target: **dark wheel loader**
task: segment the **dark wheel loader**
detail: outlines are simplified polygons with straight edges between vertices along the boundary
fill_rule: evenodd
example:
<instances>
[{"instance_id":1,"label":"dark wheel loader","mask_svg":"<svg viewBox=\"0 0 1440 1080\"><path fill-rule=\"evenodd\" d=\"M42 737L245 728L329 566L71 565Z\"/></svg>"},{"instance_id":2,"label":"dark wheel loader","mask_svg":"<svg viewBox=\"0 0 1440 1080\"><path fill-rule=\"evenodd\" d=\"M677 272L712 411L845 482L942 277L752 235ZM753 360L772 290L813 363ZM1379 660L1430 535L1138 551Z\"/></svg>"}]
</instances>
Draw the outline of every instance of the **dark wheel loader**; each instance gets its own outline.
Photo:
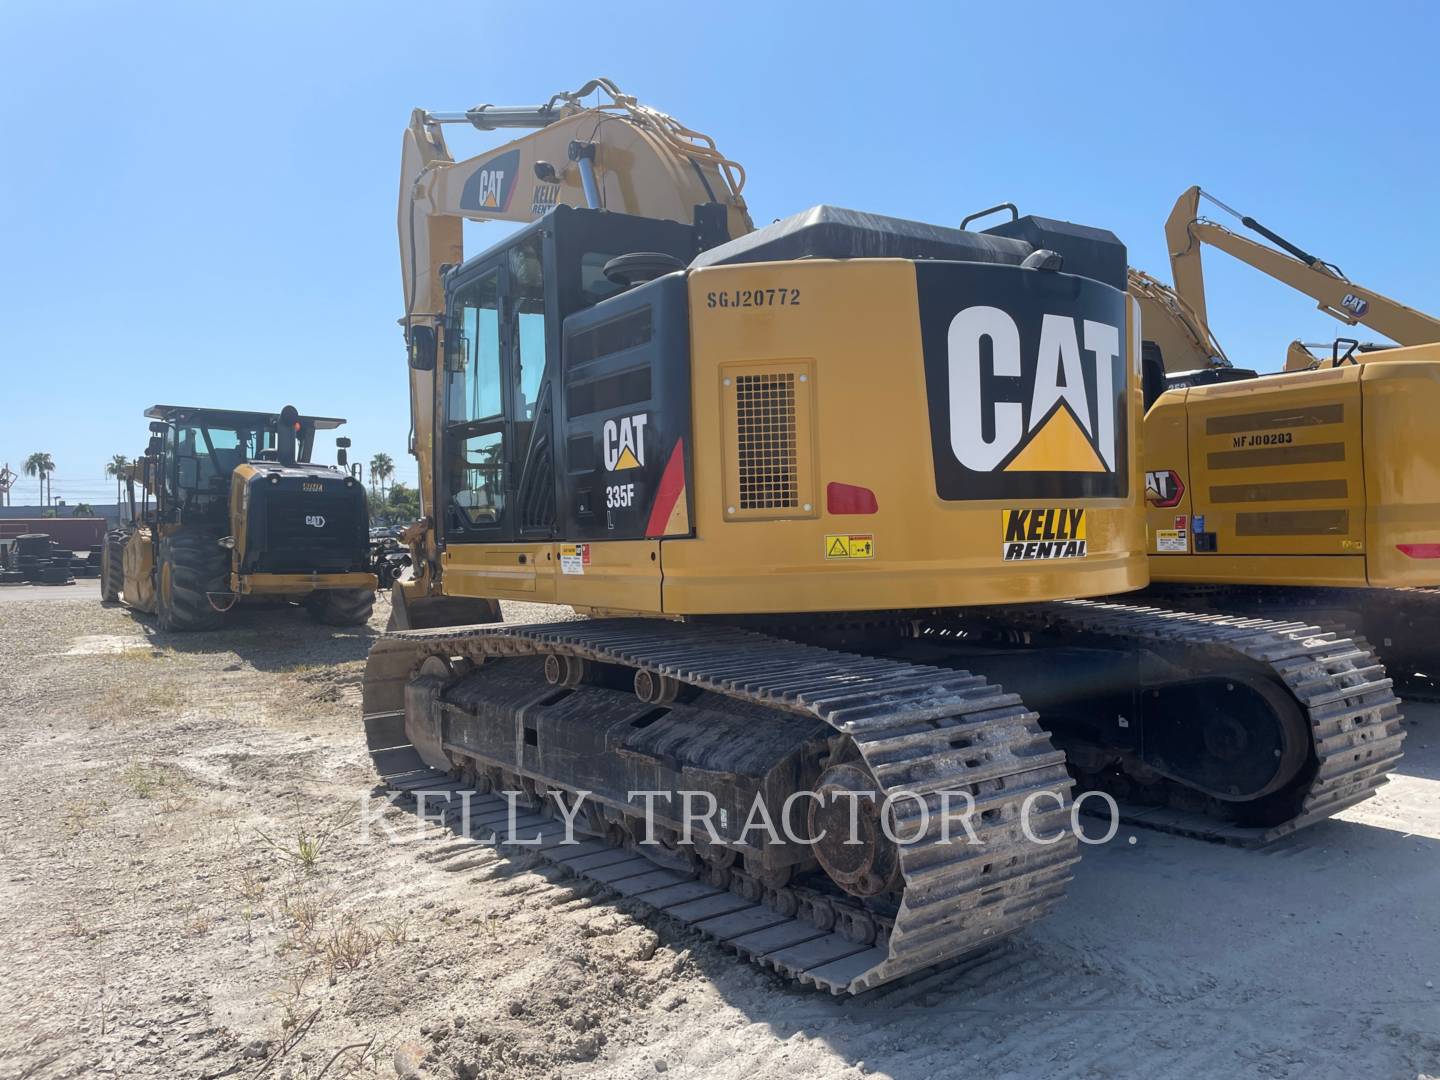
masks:
<instances>
[{"instance_id":1,"label":"dark wheel loader","mask_svg":"<svg viewBox=\"0 0 1440 1080\"><path fill-rule=\"evenodd\" d=\"M158 405L147 410L151 435L146 454L126 474L128 520L107 536L101 557L102 599L156 615L165 631L194 631L218 628L235 604L263 600L300 602L318 623L339 626L363 625L370 619L378 581L371 569L366 493L345 459L349 439L337 439L340 461L334 466L312 462L315 432L340 427L342 419L300 415L292 405L273 413Z\"/></svg>"}]
</instances>

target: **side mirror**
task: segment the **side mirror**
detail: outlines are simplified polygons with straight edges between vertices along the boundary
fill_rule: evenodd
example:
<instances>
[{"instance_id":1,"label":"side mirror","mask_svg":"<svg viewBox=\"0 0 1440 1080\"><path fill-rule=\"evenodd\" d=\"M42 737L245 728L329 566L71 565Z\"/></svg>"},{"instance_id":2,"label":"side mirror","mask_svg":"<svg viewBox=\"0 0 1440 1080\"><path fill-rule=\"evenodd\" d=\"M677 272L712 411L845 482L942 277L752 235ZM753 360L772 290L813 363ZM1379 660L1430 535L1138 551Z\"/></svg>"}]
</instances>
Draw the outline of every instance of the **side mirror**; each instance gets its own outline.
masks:
<instances>
[{"instance_id":1,"label":"side mirror","mask_svg":"<svg viewBox=\"0 0 1440 1080\"><path fill-rule=\"evenodd\" d=\"M343 469L348 468L348 455L347 451L351 444L351 440L347 437L337 437L336 441L337 449L337 463Z\"/></svg>"},{"instance_id":2,"label":"side mirror","mask_svg":"<svg viewBox=\"0 0 1440 1080\"><path fill-rule=\"evenodd\" d=\"M167 426L164 422L154 421L149 424L149 430L153 435L162 436L167 432Z\"/></svg>"},{"instance_id":3,"label":"side mirror","mask_svg":"<svg viewBox=\"0 0 1440 1080\"><path fill-rule=\"evenodd\" d=\"M419 371L433 371L436 365L437 343L435 328L425 325L418 325L410 327L408 347L410 368Z\"/></svg>"},{"instance_id":4,"label":"side mirror","mask_svg":"<svg viewBox=\"0 0 1440 1080\"><path fill-rule=\"evenodd\" d=\"M151 457L158 456L161 452L163 448L163 437L157 434L152 436L148 442L147 446L146 455Z\"/></svg>"},{"instance_id":5,"label":"side mirror","mask_svg":"<svg viewBox=\"0 0 1440 1080\"><path fill-rule=\"evenodd\" d=\"M177 475L178 483L181 488L192 489L198 485L198 462L196 458L188 457L178 459Z\"/></svg>"}]
</instances>

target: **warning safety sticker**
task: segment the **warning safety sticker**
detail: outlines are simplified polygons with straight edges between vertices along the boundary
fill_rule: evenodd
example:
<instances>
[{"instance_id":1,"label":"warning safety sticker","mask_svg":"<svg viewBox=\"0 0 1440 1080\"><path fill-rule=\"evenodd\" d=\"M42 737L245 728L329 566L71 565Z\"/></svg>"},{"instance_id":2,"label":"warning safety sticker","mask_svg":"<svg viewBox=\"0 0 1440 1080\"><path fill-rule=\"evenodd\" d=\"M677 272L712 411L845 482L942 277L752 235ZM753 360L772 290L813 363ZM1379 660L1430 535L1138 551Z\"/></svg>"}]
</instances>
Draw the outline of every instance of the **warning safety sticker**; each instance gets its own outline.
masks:
<instances>
[{"instance_id":1,"label":"warning safety sticker","mask_svg":"<svg viewBox=\"0 0 1440 1080\"><path fill-rule=\"evenodd\" d=\"M1084 508L1033 508L1002 510L1003 561L1034 561L1079 558L1087 556L1086 515Z\"/></svg>"},{"instance_id":2,"label":"warning safety sticker","mask_svg":"<svg viewBox=\"0 0 1440 1080\"><path fill-rule=\"evenodd\" d=\"M1156 540L1156 549L1158 553L1188 553L1188 536L1186 530L1176 529L1169 530L1157 530L1155 534Z\"/></svg>"},{"instance_id":3,"label":"warning safety sticker","mask_svg":"<svg viewBox=\"0 0 1440 1080\"><path fill-rule=\"evenodd\" d=\"M874 534L831 534L824 537L825 559L871 559L874 555Z\"/></svg>"},{"instance_id":4,"label":"warning safety sticker","mask_svg":"<svg viewBox=\"0 0 1440 1080\"><path fill-rule=\"evenodd\" d=\"M584 575L590 562L590 546L587 542L580 544L564 544L560 545L559 557L562 574L573 575Z\"/></svg>"}]
</instances>

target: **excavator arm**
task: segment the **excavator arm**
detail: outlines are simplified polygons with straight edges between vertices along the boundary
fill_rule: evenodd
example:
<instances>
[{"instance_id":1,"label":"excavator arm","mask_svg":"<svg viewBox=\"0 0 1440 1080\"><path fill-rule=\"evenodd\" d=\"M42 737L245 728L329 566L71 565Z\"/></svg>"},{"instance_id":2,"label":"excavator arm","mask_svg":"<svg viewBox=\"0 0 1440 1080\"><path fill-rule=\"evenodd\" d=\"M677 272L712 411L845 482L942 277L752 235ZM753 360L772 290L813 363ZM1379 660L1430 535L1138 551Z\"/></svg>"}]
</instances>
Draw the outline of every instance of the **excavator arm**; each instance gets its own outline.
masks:
<instances>
[{"instance_id":1,"label":"excavator arm","mask_svg":"<svg viewBox=\"0 0 1440 1080\"><path fill-rule=\"evenodd\" d=\"M1167 373L1198 370L1211 367L1231 367L1231 363L1207 325L1174 289L1148 274L1135 268L1128 268L1128 293L1140 306L1144 338L1159 348Z\"/></svg>"},{"instance_id":2,"label":"excavator arm","mask_svg":"<svg viewBox=\"0 0 1440 1080\"><path fill-rule=\"evenodd\" d=\"M1440 342L1440 320L1350 281L1337 266L1312 255L1252 219L1238 213L1194 185L1179 196L1166 223L1165 229L1176 293L1204 324L1207 316L1201 246L1208 243L1317 301L1318 309L1348 325L1363 325L1404 346ZM1236 218L1244 225L1277 246L1272 247L1250 239L1199 215L1199 201L1202 196Z\"/></svg>"},{"instance_id":3,"label":"excavator arm","mask_svg":"<svg viewBox=\"0 0 1440 1080\"><path fill-rule=\"evenodd\" d=\"M435 533L434 430L440 391L437 356L443 355L446 269L463 263L463 221L530 222L560 204L704 225L718 243L754 229L743 198L744 169L718 151L713 140L623 93L610 80L599 78L537 106L478 106L455 114L414 110L403 138L398 223L404 302L403 322L410 361L411 450L418 462L423 521L411 533L417 577L409 592L421 595L438 593L438 557ZM480 130L523 129L528 133L475 157L456 162L447 146L443 130L448 124L465 124ZM604 98L597 105L583 102L593 92Z\"/></svg>"}]
</instances>

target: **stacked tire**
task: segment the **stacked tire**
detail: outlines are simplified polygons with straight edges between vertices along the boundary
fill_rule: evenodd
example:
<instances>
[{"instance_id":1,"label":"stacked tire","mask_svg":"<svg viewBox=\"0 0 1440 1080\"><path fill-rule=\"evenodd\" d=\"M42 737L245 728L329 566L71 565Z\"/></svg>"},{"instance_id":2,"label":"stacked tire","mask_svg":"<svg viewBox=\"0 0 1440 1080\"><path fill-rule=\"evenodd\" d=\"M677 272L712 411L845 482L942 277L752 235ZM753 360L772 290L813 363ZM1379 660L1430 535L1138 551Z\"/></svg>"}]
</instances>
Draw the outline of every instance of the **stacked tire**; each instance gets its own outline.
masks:
<instances>
[{"instance_id":1,"label":"stacked tire","mask_svg":"<svg viewBox=\"0 0 1440 1080\"><path fill-rule=\"evenodd\" d=\"M72 575L68 561L58 561L53 561L41 570L38 583L45 585L70 585L76 581Z\"/></svg>"},{"instance_id":2,"label":"stacked tire","mask_svg":"<svg viewBox=\"0 0 1440 1080\"><path fill-rule=\"evenodd\" d=\"M14 540L14 568L23 575L23 580L32 583L44 583L46 573L51 563L51 542L49 534L22 534Z\"/></svg>"}]
</instances>

